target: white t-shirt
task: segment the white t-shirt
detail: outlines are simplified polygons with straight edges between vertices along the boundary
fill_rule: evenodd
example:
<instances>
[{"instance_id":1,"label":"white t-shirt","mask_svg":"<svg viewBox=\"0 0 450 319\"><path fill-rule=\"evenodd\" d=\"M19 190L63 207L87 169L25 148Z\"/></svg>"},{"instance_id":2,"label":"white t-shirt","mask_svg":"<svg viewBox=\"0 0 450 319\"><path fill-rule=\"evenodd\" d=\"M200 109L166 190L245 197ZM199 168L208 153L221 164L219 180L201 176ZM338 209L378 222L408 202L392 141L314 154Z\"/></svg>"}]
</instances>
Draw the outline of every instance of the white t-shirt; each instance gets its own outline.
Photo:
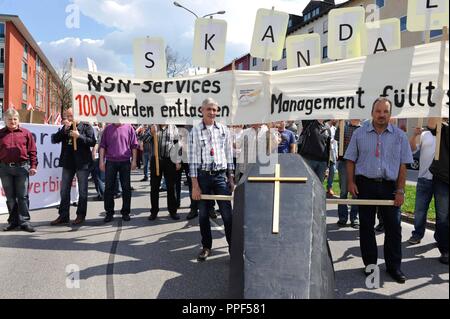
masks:
<instances>
[{"instance_id":1,"label":"white t-shirt","mask_svg":"<svg viewBox=\"0 0 450 319\"><path fill-rule=\"evenodd\" d=\"M420 164L418 178L425 178L429 180L433 180L433 176L429 170L429 168L434 160L436 143L436 138L430 131L426 131L421 134L421 142L417 146L417 151L421 150L420 151Z\"/></svg>"}]
</instances>

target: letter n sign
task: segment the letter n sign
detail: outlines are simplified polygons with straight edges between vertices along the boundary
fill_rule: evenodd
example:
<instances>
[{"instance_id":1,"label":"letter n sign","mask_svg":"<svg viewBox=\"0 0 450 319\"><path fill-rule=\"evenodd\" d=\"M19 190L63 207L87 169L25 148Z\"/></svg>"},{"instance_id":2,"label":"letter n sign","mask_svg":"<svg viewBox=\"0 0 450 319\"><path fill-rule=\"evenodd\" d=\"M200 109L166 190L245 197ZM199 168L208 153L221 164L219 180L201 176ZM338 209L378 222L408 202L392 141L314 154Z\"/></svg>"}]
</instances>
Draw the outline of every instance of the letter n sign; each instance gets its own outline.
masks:
<instances>
[{"instance_id":1,"label":"letter n sign","mask_svg":"<svg viewBox=\"0 0 450 319\"><path fill-rule=\"evenodd\" d=\"M290 69L309 66L316 65L321 63L321 53L320 34L308 34L302 35L290 36L286 39L287 61L287 68Z\"/></svg>"},{"instance_id":2,"label":"letter n sign","mask_svg":"<svg viewBox=\"0 0 450 319\"><path fill-rule=\"evenodd\" d=\"M254 57L266 59L271 59L277 61L282 59L282 56L289 18L289 14L277 11L265 9L259 9L257 12L253 37L250 54Z\"/></svg>"},{"instance_id":3,"label":"letter n sign","mask_svg":"<svg viewBox=\"0 0 450 319\"><path fill-rule=\"evenodd\" d=\"M217 69L223 67L224 63L227 31L227 24L224 20L200 18L196 20L195 29L193 53L193 64L197 67L203 67Z\"/></svg>"},{"instance_id":4,"label":"letter n sign","mask_svg":"<svg viewBox=\"0 0 450 319\"><path fill-rule=\"evenodd\" d=\"M167 69L166 63L165 44L163 38L152 38L138 38L133 41L134 60L135 74L136 78L145 79L163 79L167 77L166 69Z\"/></svg>"},{"instance_id":5,"label":"letter n sign","mask_svg":"<svg viewBox=\"0 0 450 319\"><path fill-rule=\"evenodd\" d=\"M408 0L407 26L407 30L411 32L437 30L449 25L449 0Z\"/></svg>"},{"instance_id":6,"label":"letter n sign","mask_svg":"<svg viewBox=\"0 0 450 319\"><path fill-rule=\"evenodd\" d=\"M328 41L329 59L346 59L361 56L362 50L362 37L364 36L364 32L365 11L363 7L354 7L350 8L336 9L330 11L329 15L328 30Z\"/></svg>"}]
</instances>

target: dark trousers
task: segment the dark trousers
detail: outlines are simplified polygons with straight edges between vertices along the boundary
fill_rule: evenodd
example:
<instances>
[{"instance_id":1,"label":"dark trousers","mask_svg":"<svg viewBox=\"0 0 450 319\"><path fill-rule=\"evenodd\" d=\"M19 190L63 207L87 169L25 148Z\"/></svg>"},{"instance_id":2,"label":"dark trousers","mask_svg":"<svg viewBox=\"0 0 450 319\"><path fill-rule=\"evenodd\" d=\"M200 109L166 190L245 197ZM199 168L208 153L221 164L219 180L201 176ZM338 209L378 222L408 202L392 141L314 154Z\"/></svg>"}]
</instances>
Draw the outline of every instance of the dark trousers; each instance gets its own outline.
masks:
<instances>
[{"instance_id":1,"label":"dark trousers","mask_svg":"<svg viewBox=\"0 0 450 319\"><path fill-rule=\"evenodd\" d=\"M230 195L226 174L227 173L223 172L213 175L200 171L198 175L198 180L200 188L203 194ZM199 216L200 228L202 239L202 244L204 248L212 249L212 237L209 216L210 205L208 201L203 200L199 202ZM232 211L231 202L227 201L218 201L219 207L224 224L226 237L229 246L231 246L232 222Z\"/></svg>"},{"instance_id":2,"label":"dark trousers","mask_svg":"<svg viewBox=\"0 0 450 319\"><path fill-rule=\"evenodd\" d=\"M104 206L107 215L114 215L114 196L116 183L117 173L119 173L119 177L122 190L122 203L123 201L121 212L122 215L130 215L131 199L131 183L130 179L131 169L131 163L128 161L122 162L118 162L106 161L105 183Z\"/></svg>"},{"instance_id":3,"label":"dark trousers","mask_svg":"<svg viewBox=\"0 0 450 319\"><path fill-rule=\"evenodd\" d=\"M160 159L159 164L160 174L156 177L156 164L153 156L150 167L151 171L151 215L157 215L159 211L159 190L161 182L162 176L164 176L166 181L167 195L167 202L168 210L170 214L177 214L177 200L175 192L175 184L177 171L176 170L176 165L170 159Z\"/></svg>"},{"instance_id":4,"label":"dark trousers","mask_svg":"<svg viewBox=\"0 0 450 319\"><path fill-rule=\"evenodd\" d=\"M379 206L378 210L384 222L385 231L384 252L384 256L387 270L399 270L401 266L402 253L401 248L401 241L402 237L401 228L401 215L399 207L389 206ZM377 206L359 206L360 232L360 244L363 261L365 266L377 264L377 260L378 252L374 228ZM362 176L356 176L356 182L359 192L358 199L385 200L393 200L395 197L396 183L387 181L381 182L376 182Z\"/></svg>"},{"instance_id":5,"label":"dark trousers","mask_svg":"<svg viewBox=\"0 0 450 319\"><path fill-rule=\"evenodd\" d=\"M438 247L441 253L449 253L449 184L445 183L435 177L433 180L433 192L435 197L436 215L436 229L434 237L437 242Z\"/></svg>"},{"instance_id":6,"label":"dark trousers","mask_svg":"<svg viewBox=\"0 0 450 319\"><path fill-rule=\"evenodd\" d=\"M190 207L191 211L196 212L198 212L198 201L193 200L192 197L192 180L190 176L190 171L189 164L185 163L183 163L183 169L187 178L188 186L189 190L190 202ZM178 184L177 187L177 194L181 194L181 172L180 174L180 192L178 192Z\"/></svg>"},{"instance_id":7,"label":"dark trousers","mask_svg":"<svg viewBox=\"0 0 450 319\"><path fill-rule=\"evenodd\" d=\"M0 163L0 177L6 198L6 202L9 214L8 222L12 225L25 226L29 223L30 218L29 211L28 189L29 181L29 170L30 166L28 164L20 167L10 167Z\"/></svg>"},{"instance_id":8,"label":"dark trousers","mask_svg":"<svg viewBox=\"0 0 450 319\"><path fill-rule=\"evenodd\" d=\"M89 169L82 169L80 170L63 168L62 174L62 178L60 194L60 203L58 213L62 219L70 219L70 196L73 180L75 175L77 176L78 184L79 196L76 215L81 217L85 217L87 211L88 189L88 185Z\"/></svg>"}]
</instances>

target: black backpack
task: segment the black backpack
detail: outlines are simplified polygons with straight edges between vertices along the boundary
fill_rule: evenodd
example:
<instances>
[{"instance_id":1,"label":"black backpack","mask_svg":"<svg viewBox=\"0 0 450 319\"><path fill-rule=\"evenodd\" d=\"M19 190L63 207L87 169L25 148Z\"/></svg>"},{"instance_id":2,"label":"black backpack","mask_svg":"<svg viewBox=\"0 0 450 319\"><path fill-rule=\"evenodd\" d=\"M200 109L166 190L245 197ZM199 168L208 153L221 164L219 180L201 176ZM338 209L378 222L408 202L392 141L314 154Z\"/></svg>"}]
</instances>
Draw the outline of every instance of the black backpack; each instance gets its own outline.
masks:
<instances>
[{"instance_id":1,"label":"black backpack","mask_svg":"<svg viewBox=\"0 0 450 319\"><path fill-rule=\"evenodd\" d=\"M330 154L331 146L330 148L331 138L331 130L325 125L315 120L316 121L311 121L305 125L299 139L298 153L302 156L308 159L319 161L324 161L328 162L330 158Z\"/></svg>"}]
</instances>

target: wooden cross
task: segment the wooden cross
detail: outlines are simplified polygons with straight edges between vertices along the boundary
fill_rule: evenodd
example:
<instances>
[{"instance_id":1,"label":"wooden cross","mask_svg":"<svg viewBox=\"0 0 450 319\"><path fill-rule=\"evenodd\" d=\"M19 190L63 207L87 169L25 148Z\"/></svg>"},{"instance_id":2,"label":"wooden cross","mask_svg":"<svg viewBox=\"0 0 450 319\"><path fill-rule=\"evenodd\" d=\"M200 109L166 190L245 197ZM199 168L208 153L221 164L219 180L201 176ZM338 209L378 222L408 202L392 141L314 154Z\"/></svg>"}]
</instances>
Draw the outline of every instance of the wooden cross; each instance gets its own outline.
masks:
<instances>
[{"instance_id":1,"label":"wooden cross","mask_svg":"<svg viewBox=\"0 0 450 319\"><path fill-rule=\"evenodd\" d=\"M309 178L303 177L281 177L281 169L280 164L276 164L275 169L275 177L249 177L248 180L250 182L275 182L274 200L273 213L273 219L272 234L279 234L279 215L280 193L280 182L301 183L306 183Z\"/></svg>"}]
</instances>

